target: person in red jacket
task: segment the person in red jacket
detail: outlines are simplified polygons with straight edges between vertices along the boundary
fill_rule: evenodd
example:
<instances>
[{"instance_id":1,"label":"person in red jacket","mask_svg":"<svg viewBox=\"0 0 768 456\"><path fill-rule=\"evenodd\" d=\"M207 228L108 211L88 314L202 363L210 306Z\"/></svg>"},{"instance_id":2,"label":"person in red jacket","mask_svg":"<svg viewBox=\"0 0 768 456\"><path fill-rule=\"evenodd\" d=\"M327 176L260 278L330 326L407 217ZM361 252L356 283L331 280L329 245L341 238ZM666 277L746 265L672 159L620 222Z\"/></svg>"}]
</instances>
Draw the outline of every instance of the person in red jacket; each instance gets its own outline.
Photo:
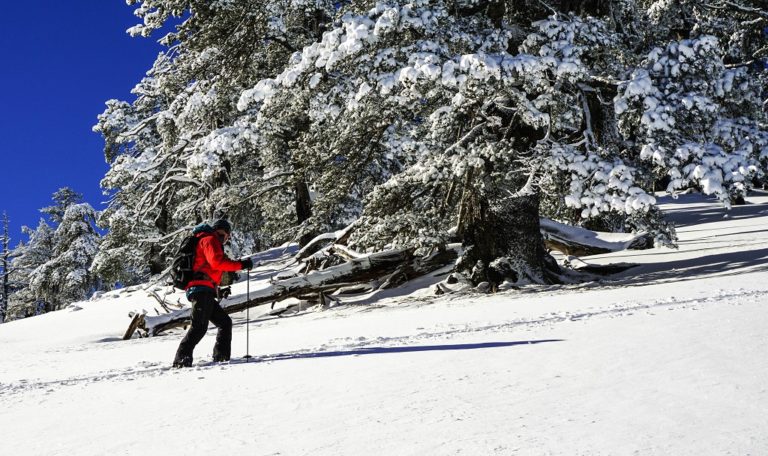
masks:
<instances>
[{"instance_id":1,"label":"person in red jacket","mask_svg":"<svg viewBox=\"0 0 768 456\"><path fill-rule=\"evenodd\" d=\"M191 367L193 358L193 350L206 333L209 321L218 328L216 340L213 351L213 360L217 362L228 361L231 354L232 320L217 302L218 289L224 272L233 272L254 267L251 259L236 261L227 258L222 247L229 239L231 232L230 222L222 219L215 222L212 226L200 225L192 233L199 238L193 266L194 275L186 289L186 296L192 304L191 324L187 333L180 343L172 367Z\"/></svg>"}]
</instances>

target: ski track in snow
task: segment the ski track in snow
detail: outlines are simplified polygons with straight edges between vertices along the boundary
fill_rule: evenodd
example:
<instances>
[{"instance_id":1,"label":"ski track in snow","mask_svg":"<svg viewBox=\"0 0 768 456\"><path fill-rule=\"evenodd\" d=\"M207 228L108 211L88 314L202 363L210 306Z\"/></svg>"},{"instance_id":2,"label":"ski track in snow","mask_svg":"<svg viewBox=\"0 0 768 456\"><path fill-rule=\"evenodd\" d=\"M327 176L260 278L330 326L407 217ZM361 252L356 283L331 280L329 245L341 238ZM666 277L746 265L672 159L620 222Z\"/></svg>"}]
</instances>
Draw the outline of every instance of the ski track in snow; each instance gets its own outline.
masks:
<instances>
[{"instance_id":1,"label":"ski track in snow","mask_svg":"<svg viewBox=\"0 0 768 456\"><path fill-rule=\"evenodd\" d=\"M296 359L316 358L346 354L364 353L366 349L381 349L410 346L417 343L507 332L521 328L584 321L596 318L613 318L633 315L640 312L666 308L666 310L696 309L718 304L739 305L744 302L756 301L766 293L762 290L741 290L734 292L721 291L715 296L679 300L674 297L656 300L650 303L639 303L615 304L589 312L558 312L531 319L523 318L490 325L463 325L445 330L424 331L417 334L393 337L349 337L332 339L316 348L253 356L253 360L235 359L227 363L218 363L202 361L187 369L173 369L165 363L153 362L142 362L136 367L103 371L90 375L43 381L32 379L24 379L8 384L0 383L0 398L8 400L31 391L53 392L62 387L84 386L100 382L125 382L165 375L207 371L213 369L225 369L240 368L242 364L259 363ZM78 346L60 351L78 351L92 349L87 346ZM550 341L511 342L507 344L532 344ZM144 340L151 342L152 338Z\"/></svg>"}]
</instances>

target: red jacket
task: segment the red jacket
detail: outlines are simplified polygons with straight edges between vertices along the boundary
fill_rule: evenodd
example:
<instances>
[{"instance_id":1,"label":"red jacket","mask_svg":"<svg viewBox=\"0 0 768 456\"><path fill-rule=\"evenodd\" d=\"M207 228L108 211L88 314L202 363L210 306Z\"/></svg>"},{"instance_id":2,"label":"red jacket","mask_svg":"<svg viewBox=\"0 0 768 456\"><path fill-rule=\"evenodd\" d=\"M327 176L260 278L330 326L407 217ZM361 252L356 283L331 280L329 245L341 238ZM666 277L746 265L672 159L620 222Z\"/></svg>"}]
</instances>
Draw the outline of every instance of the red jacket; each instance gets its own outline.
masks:
<instances>
[{"instance_id":1,"label":"red jacket","mask_svg":"<svg viewBox=\"0 0 768 456\"><path fill-rule=\"evenodd\" d=\"M226 257L224 253L222 244L216 235L209 232L201 232L196 235L199 239L195 255L195 259L193 267L193 272L205 274L206 278L202 278L199 280L191 280L186 289L197 286L204 286L216 289L220 284L223 272L233 272L241 270L243 265L238 261L234 261Z\"/></svg>"}]
</instances>

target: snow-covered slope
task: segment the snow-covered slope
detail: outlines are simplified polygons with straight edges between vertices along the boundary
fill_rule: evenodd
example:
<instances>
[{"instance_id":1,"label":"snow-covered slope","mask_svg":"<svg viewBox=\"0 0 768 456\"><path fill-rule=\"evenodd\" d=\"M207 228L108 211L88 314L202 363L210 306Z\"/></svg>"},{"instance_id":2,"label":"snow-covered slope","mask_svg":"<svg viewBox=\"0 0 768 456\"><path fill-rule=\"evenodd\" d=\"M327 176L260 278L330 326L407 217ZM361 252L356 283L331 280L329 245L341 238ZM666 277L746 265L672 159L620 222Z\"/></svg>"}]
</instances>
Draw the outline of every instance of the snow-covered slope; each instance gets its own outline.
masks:
<instances>
[{"instance_id":1,"label":"snow-covered slope","mask_svg":"<svg viewBox=\"0 0 768 456\"><path fill-rule=\"evenodd\" d=\"M156 338L119 340L128 323L128 312L143 308L154 313L155 302L144 289L120 290L60 312L0 325L0 424L0 455L211 454L240 455L680 455L768 455L768 271L768 196L748 198L750 205L735 207L726 218L716 202L691 195L663 204L679 224L680 250L624 251L583 259L590 263L639 263L637 267L599 282L558 287L534 287L491 295L457 294L433 297L429 288L363 300L321 312L310 309L289 316L260 318L250 324L250 362L239 358L228 364L210 364L213 328L197 348L195 367L179 371L168 368L183 331L177 330ZM234 356L246 354L245 313L235 316ZM278 262L267 262L253 279L251 289L276 272ZM235 295L245 293L245 283L234 286ZM251 309L251 320L268 309Z\"/></svg>"}]
</instances>

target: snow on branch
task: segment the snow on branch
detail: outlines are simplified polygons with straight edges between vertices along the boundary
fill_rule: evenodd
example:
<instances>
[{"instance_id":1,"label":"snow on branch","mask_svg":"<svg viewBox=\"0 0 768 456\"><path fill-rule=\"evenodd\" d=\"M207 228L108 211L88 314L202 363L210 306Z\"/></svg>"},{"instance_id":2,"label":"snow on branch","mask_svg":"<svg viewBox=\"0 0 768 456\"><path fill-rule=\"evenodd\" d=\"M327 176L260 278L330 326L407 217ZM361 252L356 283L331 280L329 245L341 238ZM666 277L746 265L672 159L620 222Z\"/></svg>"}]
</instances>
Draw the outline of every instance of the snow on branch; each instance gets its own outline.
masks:
<instances>
[{"instance_id":1,"label":"snow on branch","mask_svg":"<svg viewBox=\"0 0 768 456\"><path fill-rule=\"evenodd\" d=\"M235 313L250 308L304 295L322 293L358 283L365 283L397 272L406 279L421 276L453 262L457 257L457 250L447 250L424 257L414 257L411 249L401 249L381 252L354 259L340 265L298 276L272 282L269 286L251 292L248 300L245 295L234 296L220 304L226 313ZM163 315L153 316L135 314L123 339L130 339L137 329L142 329L148 336L155 336L167 330L188 324L191 317L191 308L186 308Z\"/></svg>"},{"instance_id":2,"label":"snow on branch","mask_svg":"<svg viewBox=\"0 0 768 456\"><path fill-rule=\"evenodd\" d=\"M652 236L646 233L635 234L631 233L604 233L564 224L545 218L540 218L540 228L546 247L560 251L567 255L586 256L625 250L637 250L650 248L654 245Z\"/></svg>"}]
</instances>

